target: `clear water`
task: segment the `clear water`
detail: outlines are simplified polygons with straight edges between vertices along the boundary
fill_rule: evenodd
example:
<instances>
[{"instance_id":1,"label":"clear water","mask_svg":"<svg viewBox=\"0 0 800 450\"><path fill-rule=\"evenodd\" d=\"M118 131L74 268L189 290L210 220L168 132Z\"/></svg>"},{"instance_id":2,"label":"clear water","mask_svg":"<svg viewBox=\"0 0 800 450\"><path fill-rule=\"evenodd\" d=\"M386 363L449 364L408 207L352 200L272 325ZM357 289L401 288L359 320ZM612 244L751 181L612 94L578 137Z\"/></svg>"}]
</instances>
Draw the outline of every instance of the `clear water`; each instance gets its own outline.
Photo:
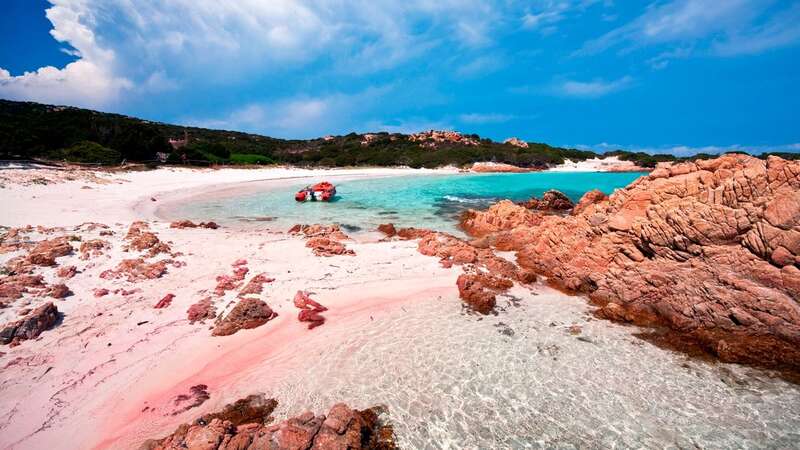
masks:
<instances>
[{"instance_id":1,"label":"clear water","mask_svg":"<svg viewBox=\"0 0 800 450\"><path fill-rule=\"evenodd\" d=\"M516 301L500 301L506 307L495 316L465 315L457 298L430 299L407 307L393 315L357 323L346 340L331 339L324 325L309 335L304 348L318 359L287 370L289 376L266 389L279 400L280 416L300 413L302 407L322 411L343 400L358 408L385 404L402 448L416 449L633 448L711 449L768 448L784 449L800 447L800 389L767 373L735 365L708 363L655 347L633 336L638 329L590 319L585 301L541 287L532 292L515 288ZM576 324L583 328L579 335L570 334L570 326ZM260 386L258 376L247 386Z\"/></svg>"},{"instance_id":2,"label":"clear water","mask_svg":"<svg viewBox=\"0 0 800 450\"><path fill-rule=\"evenodd\" d=\"M277 188L273 186L245 194L194 201L175 207L168 215L178 218L213 220L223 222L261 220L269 220L277 227L287 227L297 223L340 223L348 231L373 230L380 224L390 222L403 226L423 227L446 231L455 231L458 215L467 208L483 208L500 199L525 200L551 189L562 191L573 200L578 200L587 190L598 189L609 194L615 189L623 187L639 177L642 173L557 173L544 172L516 174L469 174L406 176L344 181L330 180L337 185L337 197L331 203L315 202L298 203L294 201L294 192L308 184L308 180L291 180Z\"/></svg>"}]
</instances>

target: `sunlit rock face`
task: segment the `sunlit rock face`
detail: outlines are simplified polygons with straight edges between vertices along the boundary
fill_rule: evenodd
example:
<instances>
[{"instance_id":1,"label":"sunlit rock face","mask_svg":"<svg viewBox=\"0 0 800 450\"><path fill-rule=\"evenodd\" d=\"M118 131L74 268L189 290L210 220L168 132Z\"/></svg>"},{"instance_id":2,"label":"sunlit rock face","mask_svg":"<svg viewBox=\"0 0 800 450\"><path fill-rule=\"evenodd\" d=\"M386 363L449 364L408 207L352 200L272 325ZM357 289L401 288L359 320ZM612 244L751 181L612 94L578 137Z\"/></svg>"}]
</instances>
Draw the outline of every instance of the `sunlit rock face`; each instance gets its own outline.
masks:
<instances>
[{"instance_id":1,"label":"sunlit rock face","mask_svg":"<svg viewBox=\"0 0 800 450\"><path fill-rule=\"evenodd\" d=\"M482 212L470 211L462 221L463 229L474 236L488 236L489 242L500 249L516 251L519 265L545 275L562 288L586 293L600 307L598 314L605 319L666 326L694 339L724 360L800 368L800 228L800 163L773 157L763 160L744 155L726 155L716 159L676 164L664 164L607 198L594 194L581 200L571 216L546 215L503 201Z\"/></svg>"}]
</instances>

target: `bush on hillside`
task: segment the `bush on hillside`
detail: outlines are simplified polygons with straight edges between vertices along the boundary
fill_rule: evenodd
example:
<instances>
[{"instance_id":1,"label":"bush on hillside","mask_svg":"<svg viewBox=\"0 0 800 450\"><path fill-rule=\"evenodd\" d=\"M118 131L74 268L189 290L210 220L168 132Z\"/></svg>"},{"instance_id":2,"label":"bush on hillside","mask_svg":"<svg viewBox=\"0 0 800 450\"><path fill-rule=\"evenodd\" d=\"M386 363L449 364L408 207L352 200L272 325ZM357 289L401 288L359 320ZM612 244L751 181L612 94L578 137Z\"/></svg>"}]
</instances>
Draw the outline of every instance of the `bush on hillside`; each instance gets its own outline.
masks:
<instances>
[{"instance_id":1,"label":"bush on hillside","mask_svg":"<svg viewBox=\"0 0 800 450\"><path fill-rule=\"evenodd\" d=\"M105 147L95 142L89 141L82 141L70 147L51 152L48 156L53 159L64 160L64 161L82 163L96 163L106 165L117 164L121 162L122 157L119 151Z\"/></svg>"}]
</instances>

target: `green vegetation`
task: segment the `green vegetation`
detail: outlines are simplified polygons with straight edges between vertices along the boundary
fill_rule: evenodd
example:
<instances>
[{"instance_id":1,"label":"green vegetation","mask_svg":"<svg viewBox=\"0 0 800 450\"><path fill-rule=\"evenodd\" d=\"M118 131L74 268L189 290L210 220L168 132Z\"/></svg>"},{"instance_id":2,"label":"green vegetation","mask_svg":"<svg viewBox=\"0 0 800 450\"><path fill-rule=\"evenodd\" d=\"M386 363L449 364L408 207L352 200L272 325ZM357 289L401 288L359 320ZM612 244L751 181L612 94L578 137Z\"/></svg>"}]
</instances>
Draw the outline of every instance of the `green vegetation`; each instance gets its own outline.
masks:
<instances>
[{"instance_id":1,"label":"green vegetation","mask_svg":"<svg viewBox=\"0 0 800 450\"><path fill-rule=\"evenodd\" d=\"M82 141L68 148L52 151L47 154L48 158L56 160L63 160L68 162L87 163L95 163L103 165L111 165L120 163L122 158L120 152L103 146L95 142L89 141Z\"/></svg>"},{"instance_id":2,"label":"green vegetation","mask_svg":"<svg viewBox=\"0 0 800 450\"><path fill-rule=\"evenodd\" d=\"M366 142L366 135L352 133L347 135L306 140L286 140L239 132L188 127L152 122L126 116L76 108L0 100L0 159L40 159L63 160L88 163L115 164L122 160L155 164L165 154L167 163L212 164L286 164L333 167L350 166L404 166L433 168L446 165L465 166L477 162L491 161L532 168L544 168L550 165L562 163L565 159L582 160L599 156L591 151L554 147L541 143L529 143L527 148L500 143L474 135L466 135L478 145L469 145L459 142L438 142L434 145L412 141L408 135L393 133L376 133ZM671 155L621 151L607 153L646 167L654 167L658 162L713 157L713 155L698 155L688 158L677 158ZM189 138L188 143L173 150L170 139L182 140L186 133ZM783 158L798 158L798 154L782 153Z\"/></svg>"}]
</instances>

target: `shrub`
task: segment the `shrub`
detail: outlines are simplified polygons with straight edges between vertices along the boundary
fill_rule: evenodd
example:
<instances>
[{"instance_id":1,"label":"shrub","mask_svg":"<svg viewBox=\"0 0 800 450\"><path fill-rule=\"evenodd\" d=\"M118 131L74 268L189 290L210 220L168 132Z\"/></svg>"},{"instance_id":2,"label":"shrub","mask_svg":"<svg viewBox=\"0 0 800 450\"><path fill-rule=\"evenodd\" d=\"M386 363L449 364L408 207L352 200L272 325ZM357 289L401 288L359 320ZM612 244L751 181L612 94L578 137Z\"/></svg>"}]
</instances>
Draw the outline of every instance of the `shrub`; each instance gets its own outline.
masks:
<instances>
[{"instance_id":1,"label":"shrub","mask_svg":"<svg viewBox=\"0 0 800 450\"><path fill-rule=\"evenodd\" d=\"M48 156L54 159L58 159L71 162L86 163L97 163L107 165L116 164L120 162L122 158L120 153L116 150L105 147L95 142L89 141L82 141L70 147L51 152Z\"/></svg>"},{"instance_id":2,"label":"shrub","mask_svg":"<svg viewBox=\"0 0 800 450\"><path fill-rule=\"evenodd\" d=\"M230 162L233 164L270 164L275 163L273 159L267 156L255 154L246 154L234 153L230 155Z\"/></svg>"}]
</instances>

